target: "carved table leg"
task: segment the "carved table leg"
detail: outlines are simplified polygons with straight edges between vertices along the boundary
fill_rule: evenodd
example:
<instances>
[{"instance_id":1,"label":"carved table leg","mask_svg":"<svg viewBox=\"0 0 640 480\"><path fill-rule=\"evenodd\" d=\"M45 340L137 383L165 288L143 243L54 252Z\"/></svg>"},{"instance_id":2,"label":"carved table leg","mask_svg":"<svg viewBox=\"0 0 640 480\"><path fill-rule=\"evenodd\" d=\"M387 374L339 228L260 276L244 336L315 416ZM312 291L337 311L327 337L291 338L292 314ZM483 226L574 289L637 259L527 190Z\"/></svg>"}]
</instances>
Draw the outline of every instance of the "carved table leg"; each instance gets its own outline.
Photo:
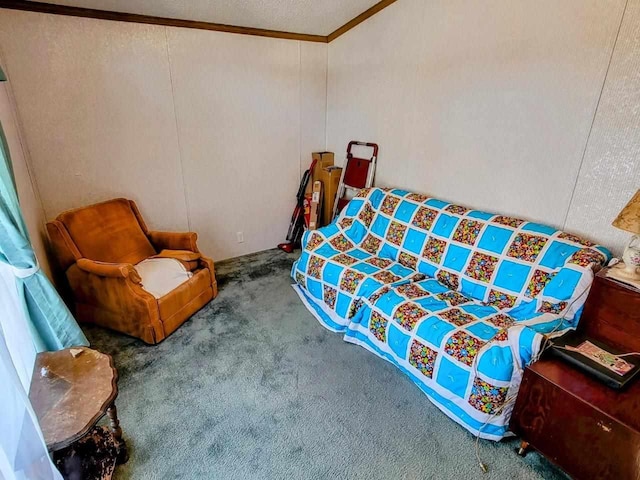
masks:
<instances>
[{"instance_id":1,"label":"carved table leg","mask_svg":"<svg viewBox=\"0 0 640 480\"><path fill-rule=\"evenodd\" d=\"M128 454L126 444L122 436L122 430L120 426L119 421L117 417L117 410L115 404L112 404L107 410L107 414L110 422L110 426L111 432L115 442L117 450L117 463L122 464L128 462Z\"/></svg>"},{"instance_id":2,"label":"carved table leg","mask_svg":"<svg viewBox=\"0 0 640 480\"><path fill-rule=\"evenodd\" d=\"M526 456L527 452L529 449L530 444L527 442L523 440L522 440L520 444L520 445L519 449L516 450L518 455L522 456L522 457Z\"/></svg>"}]
</instances>

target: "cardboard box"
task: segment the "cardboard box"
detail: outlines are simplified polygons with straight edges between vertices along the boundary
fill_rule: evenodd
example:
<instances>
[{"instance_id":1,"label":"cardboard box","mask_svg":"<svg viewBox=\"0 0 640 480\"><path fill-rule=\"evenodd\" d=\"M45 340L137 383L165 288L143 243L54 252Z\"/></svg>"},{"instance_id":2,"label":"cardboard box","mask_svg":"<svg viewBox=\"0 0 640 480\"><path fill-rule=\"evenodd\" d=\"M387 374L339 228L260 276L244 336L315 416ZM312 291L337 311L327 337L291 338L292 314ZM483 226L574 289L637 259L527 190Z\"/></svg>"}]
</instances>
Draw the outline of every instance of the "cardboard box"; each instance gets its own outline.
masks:
<instances>
[{"instance_id":1,"label":"cardboard box","mask_svg":"<svg viewBox=\"0 0 640 480\"><path fill-rule=\"evenodd\" d=\"M322 194L323 186L321 181L316 181L313 185L313 191L312 195L310 211L309 230L316 230L319 226L320 213L322 206Z\"/></svg>"},{"instance_id":2,"label":"cardboard box","mask_svg":"<svg viewBox=\"0 0 640 480\"><path fill-rule=\"evenodd\" d=\"M313 172L312 177L312 184L320 179L319 178L321 170L334 165L334 152L313 152L312 155L312 160L316 160L316 165Z\"/></svg>"},{"instance_id":3,"label":"cardboard box","mask_svg":"<svg viewBox=\"0 0 640 480\"><path fill-rule=\"evenodd\" d=\"M334 202L338 187L342 171L341 167L331 165L321 170L319 174L319 181L321 181L323 186L323 196L321 221L320 226L324 226L330 224L332 220L332 215Z\"/></svg>"},{"instance_id":4,"label":"cardboard box","mask_svg":"<svg viewBox=\"0 0 640 480\"><path fill-rule=\"evenodd\" d=\"M342 168L334 166L334 159L335 157L333 152L313 152L312 159L317 161L313 171L311 180L307 185L305 192L305 199L310 205L312 200L314 182L322 181L322 195L316 228L330 224L332 215L333 205L341 174Z\"/></svg>"},{"instance_id":5,"label":"cardboard box","mask_svg":"<svg viewBox=\"0 0 640 480\"><path fill-rule=\"evenodd\" d=\"M312 161L315 160L316 162L312 174L311 178L305 189L305 198L308 198L310 203L313 188L313 184L320 179L321 171L325 168L333 166L334 162L334 152L312 152Z\"/></svg>"}]
</instances>

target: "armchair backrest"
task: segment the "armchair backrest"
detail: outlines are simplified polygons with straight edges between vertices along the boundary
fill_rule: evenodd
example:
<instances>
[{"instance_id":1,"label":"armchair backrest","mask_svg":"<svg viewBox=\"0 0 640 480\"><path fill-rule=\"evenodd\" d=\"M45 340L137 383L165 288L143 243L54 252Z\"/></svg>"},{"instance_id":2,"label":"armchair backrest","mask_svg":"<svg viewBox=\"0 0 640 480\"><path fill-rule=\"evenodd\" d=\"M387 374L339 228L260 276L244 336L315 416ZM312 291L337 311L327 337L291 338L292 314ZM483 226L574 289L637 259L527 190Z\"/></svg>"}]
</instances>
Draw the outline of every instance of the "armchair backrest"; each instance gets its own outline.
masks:
<instances>
[{"instance_id":1,"label":"armchair backrest","mask_svg":"<svg viewBox=\"0 0 640 480\"><path fill-rule=\"evenodd\" d=\"M135 264L157 253L146 235L146 227L140 215L134 202L123 198L119 198L93 205L65 212L58 216L54 226L49 227L50 235L54 230L56 237L68 235L67 244L70 239L73 245L64 245L69 252L58 252L58 256L63 258L68 257L70 252L74 257L80 256L95 261ZM52 237L55 249L60 250L59 241Z\"/></svg>"}]
</instances>

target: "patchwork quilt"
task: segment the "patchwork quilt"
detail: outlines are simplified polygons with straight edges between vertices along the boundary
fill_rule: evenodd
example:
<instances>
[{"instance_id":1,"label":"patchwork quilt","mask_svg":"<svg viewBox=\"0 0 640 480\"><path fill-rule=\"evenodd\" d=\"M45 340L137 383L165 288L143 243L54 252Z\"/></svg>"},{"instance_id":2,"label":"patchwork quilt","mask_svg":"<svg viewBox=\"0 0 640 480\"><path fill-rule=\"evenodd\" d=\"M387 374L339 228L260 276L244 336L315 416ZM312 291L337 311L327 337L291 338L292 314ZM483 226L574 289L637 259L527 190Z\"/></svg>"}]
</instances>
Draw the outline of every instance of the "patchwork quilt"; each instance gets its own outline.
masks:
<instances>
[{"instance_id":1,"label":"patchwork quilt","mask_svg":"<svg viewBox=\"0 0 640 480\"><path fill-rule=\"evenodd\" d=\"M523 368L536 358L544 335L559 334L576 326L593 278L593 266L604 264L611 256L608 250L576 236L540 224L471 209L403 190L373 188L361 190L331 225L304 234L302 254L291 268L296 290L307 307L326 328L344 334L345 341L360 345L392 363L412 379L434 404L450 417L473 433L487 439L499 440L505 436L513 403L519 387Z\"/></svg>"}]
</instances>

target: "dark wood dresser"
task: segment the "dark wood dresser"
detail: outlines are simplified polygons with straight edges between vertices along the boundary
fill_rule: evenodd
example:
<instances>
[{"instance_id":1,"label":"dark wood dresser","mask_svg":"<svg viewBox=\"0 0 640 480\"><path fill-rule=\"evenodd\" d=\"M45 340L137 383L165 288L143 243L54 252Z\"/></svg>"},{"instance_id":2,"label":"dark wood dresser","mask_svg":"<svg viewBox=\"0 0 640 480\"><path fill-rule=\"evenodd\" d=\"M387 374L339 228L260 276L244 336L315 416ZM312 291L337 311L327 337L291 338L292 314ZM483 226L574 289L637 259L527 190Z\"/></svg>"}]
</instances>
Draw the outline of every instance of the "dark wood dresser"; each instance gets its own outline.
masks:
<instances>
[{"instance_id":1,"label":"dark wood dresser","mask_svg":"<svg viewBox=\"0 0 640 480\"><path fill-rule=\"evenodd\" d=\"M510 427L522 440L522 450L530 446L576 479L640 480L640 380L635 381L622 390L614 390L561 360L548 356L526 368L513 412ZM596 275L578 328L590 336L622 351L640 352L640 291L606 277L606 269Z\"/></svg>"}]
</instances>

